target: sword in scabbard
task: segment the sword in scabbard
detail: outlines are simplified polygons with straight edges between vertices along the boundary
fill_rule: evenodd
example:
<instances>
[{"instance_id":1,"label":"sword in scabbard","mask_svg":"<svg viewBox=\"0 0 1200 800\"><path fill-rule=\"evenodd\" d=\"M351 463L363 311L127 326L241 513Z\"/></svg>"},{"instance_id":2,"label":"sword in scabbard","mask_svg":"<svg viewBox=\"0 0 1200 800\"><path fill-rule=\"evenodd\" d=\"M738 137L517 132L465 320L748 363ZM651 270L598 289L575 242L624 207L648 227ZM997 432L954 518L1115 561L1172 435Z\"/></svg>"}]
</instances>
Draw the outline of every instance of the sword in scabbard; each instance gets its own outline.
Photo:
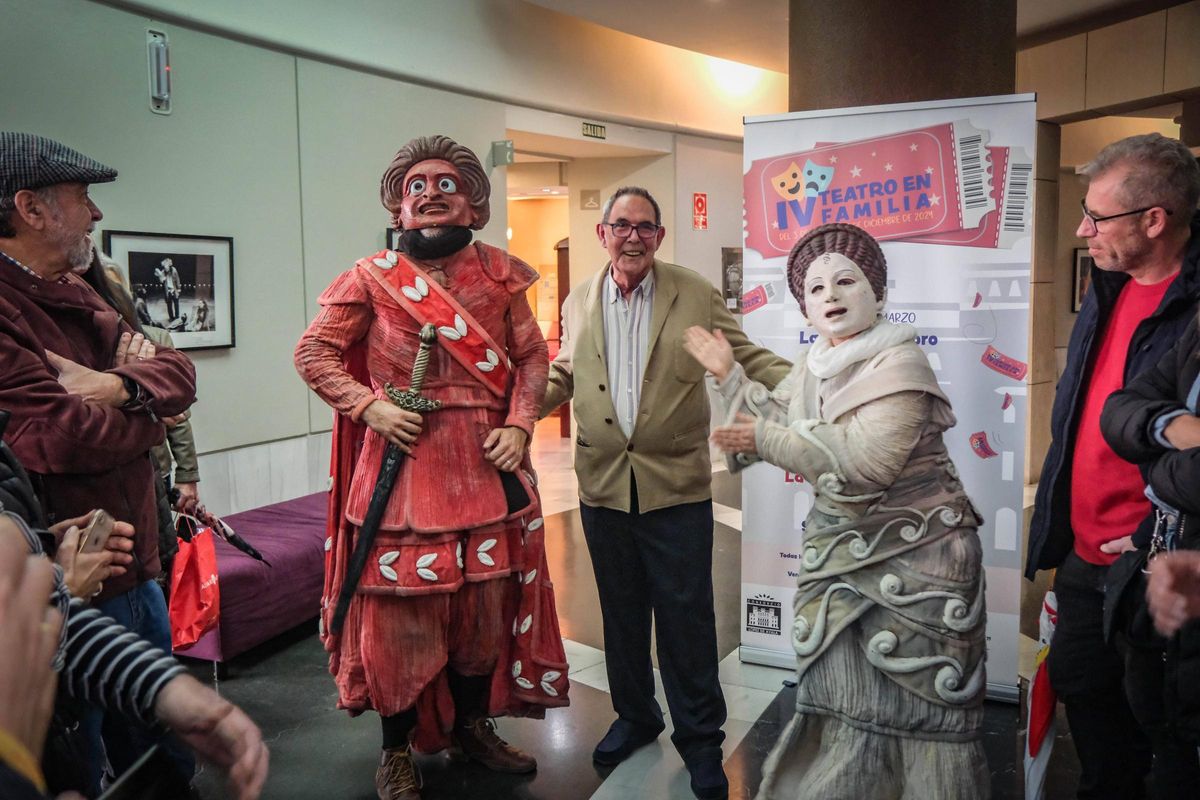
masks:
<instances>
[{"instance_id":1,"label":"sword in scabbard","mask_svg":"<svg viewBox=\"0 0 1200 800\"><path fill-rule=\"evenodd\" d=\"M406 455L397 444L389 442L386 447L368 507L358 531L358 538L346 571L330 627L332 633L339 633L358 585L397 477L400 465ZM441 402L420 395L427 369L431 350L436 341L437 333L433 323L426 323L419 332L420 344L414 361L410 386L407 390L398 390L391 383L385 384L385 391L390 401L402 409L420 413L435 411L441 407Z\"/></svg>"}]
</instances>

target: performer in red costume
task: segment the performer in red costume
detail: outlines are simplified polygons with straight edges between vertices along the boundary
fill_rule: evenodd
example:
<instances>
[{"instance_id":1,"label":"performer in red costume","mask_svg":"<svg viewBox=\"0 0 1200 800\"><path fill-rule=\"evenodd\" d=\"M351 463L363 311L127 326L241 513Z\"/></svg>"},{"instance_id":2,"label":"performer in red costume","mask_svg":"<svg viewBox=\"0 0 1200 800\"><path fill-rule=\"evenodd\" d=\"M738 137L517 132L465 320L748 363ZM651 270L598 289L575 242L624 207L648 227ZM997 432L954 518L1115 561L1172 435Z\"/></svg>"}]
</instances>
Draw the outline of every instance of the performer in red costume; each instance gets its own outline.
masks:
<instances>
[{"instance_id":1,"label":"performer in red costume","mask_svg":"<svg viewBox=\"0 0 1200 800\"><path fill-rule=\"evenodd\" d=\"M382 800L418 800L419 779L409 748L432 753L447 747L494 770L521 773L536 769L536 760L498 738L489 716L543 716L547 707L567 705L567 669L543 547L543 522L527 445L547 386L548 351L524 292L539 277L533 269L499 249L470 240L489 218L490 181L475 154L445 136L415 138L401 149L383 175L380 195L401 234L399 251L382 250L340 275L319 298L322 309L295 348L296 368L312 389L336 410L322 633L342 706L354 714L373 708L383 717L383 751L375 785ZM336 599L389 442L408 454L402 463L342 629L330 630ZM410 386L422 326L433 323L438 332L420 394L441 407L421 415L390 402L384 385Z\"/></svg>"}]
</instances>

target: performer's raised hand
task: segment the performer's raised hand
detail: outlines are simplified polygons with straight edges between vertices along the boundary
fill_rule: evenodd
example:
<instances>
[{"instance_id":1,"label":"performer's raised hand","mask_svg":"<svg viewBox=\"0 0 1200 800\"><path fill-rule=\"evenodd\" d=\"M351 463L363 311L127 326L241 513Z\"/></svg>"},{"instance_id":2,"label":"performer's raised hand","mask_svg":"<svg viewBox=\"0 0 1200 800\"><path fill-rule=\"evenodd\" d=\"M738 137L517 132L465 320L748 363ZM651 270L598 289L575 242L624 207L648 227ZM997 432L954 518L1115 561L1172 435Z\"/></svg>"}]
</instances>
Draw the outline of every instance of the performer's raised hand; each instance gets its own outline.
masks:
<instances>
[{"instance_id":1,"label":"performer's raised hand","mask_svg":"<svg viewBox=\"0 0 1200 800\"><path fill-rule=\"evenodd\" d=\"M483 445L485 457L501 471L514 472L518 469L523 458L528 436L524 430L516 427L495 428L490 432Z\"/></svg>"},{"instance_id":2,"label":"performer's raised hand","mask_svg":"<svg viewBox=\"0 0 1200 800\"><path fill-rule=\"evenodd\" d=\"M388 401L376 400L365 409L361 418L363 423L390 442L397 445L405 454L411 454L413 445L421 432L423 421L420 414L402 409Z\"/></svg>"},{"instance_id":3,"label":"performer's raised hand","mask_svg":"<svg viewBox=\"0 0 1200 800\"><path fill-rule=\"evenodd\" d=\"M691 326L684 332L683 341L684 348L710 373L720 381L724 381L734 362L733 350L720 330L710 332L699 326Z\"/></svg>"},{"instance_id":4,"label":"performer's raised hand","mask_svg":"<svg viewBox=\"0 0 1200 800\"><path fill-rule=\"evenodd\" d=\"M752 416L742 413L738 413L734 424L718 427L711 433L710 440L723 452L729 454L743 453L757 454L757 450L755 434L756 425L755 420Z\"/></svg>"}]
</instances>

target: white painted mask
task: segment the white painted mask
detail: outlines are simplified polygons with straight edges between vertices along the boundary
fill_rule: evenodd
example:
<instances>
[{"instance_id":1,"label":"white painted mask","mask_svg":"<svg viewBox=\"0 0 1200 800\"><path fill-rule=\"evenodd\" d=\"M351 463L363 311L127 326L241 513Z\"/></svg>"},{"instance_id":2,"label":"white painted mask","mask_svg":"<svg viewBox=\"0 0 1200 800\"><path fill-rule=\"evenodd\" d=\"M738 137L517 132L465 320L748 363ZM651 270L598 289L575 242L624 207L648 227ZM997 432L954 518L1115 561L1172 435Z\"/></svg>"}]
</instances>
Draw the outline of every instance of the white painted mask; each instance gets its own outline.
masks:
<instances>
[{"instance_id":1,"label":"white painted mask","mask_svg":"<svg viewBox=\"0 0 1200 800\"><path fill-rule=\"evenodd\" d=\"M810 263L805 276L804 291L808 322L817 332L835 346L871 327L884 306L884 300L877 300L869 281L857 264L839 253L825 253Z\"/></svg>"}]
</instances>

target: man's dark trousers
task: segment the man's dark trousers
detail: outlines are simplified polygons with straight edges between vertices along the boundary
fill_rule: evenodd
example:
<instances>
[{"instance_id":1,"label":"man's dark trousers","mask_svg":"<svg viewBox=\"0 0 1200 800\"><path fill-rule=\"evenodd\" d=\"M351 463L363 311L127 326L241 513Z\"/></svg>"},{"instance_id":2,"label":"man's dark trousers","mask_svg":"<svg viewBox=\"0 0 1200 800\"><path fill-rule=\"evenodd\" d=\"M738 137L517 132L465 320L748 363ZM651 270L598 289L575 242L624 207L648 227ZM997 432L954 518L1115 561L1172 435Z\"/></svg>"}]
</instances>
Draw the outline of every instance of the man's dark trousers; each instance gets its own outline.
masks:
<instances>
[{"instance_id":1,"label":"man's dark trousers","mask_svg":"<svg viewBox=\"0 0 1200 800\"><path fill-rule=\"evenodd\" d=\"M1144 779L1149 776L1153 800L1193 797L1200 782L1200 766L1195 745L1182 738L1163 720L1165 712L1162 706L1162 651L1133 648L1104 641L1103 607L1108 567L1089 564L1072 551L1057 572L1054 587L1058 603L1059 621L1051 645L1048 667L1052 686L1065 706L1082 771L1078 796L1082 800L1097 798L1145 798ZM1135 712L1129 698L1137 699Z\"/></svg>"},{"instance_id":2,"label":"man's dark trousers","mask_svg":"<svg viewBox=\"0 0 1200 800\"><path fill-rule=\"evenodd\" d=\"M719 682L712 577L713 520L711 499L640 513L634 484L630 513L580 503L580 513L597 584L603 621L607 673L613 706L618 717L648 732L663 730L662 710L655 699L650 649L652 613L654 618L660 669L674 728L672 740L686 763L703 757L719 756L727 710Z\"/></svg>"}]
</instances>

